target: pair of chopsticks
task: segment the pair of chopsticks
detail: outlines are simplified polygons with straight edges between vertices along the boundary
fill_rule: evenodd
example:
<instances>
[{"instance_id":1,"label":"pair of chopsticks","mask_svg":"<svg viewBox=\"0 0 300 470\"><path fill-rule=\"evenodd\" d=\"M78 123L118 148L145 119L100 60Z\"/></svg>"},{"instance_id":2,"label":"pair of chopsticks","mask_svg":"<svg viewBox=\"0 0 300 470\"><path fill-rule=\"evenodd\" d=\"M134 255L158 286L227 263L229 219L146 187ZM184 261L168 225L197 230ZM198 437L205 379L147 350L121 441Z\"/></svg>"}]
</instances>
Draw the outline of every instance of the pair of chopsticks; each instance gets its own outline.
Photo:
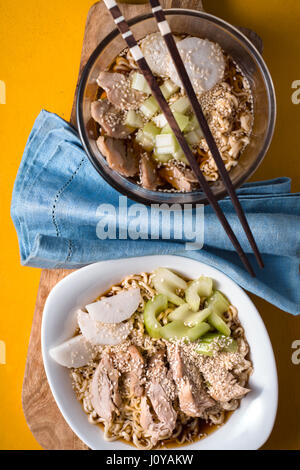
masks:
<instances>
[{"instance_id":1,"label":"pair of chopsticks","mask_svg":"<svg viewBox=\"0 0 300 470\"><path fill-rule=\"evenodd\" d=\"M149 85L152 92L167 120L194 173L198 180L202 189L220 221L231 242L245 267L251 276L255 277L254 270L234 233L209 185L204 176L168 104L161 91L156 79L153 74L141 50L115 0L103 0L106 6L110 12L116 25L127 44L134 59ZM236 211L240 221L260 267L264 267L263 261L240 203L235 192L234 188L219 151L187 73L163 10L158 0L150 0L152 11L155 17L160 31L164 39L174 63L179 76L206 139L207 143L219 170L222 179Z\"/></svg>"}]
</instances>

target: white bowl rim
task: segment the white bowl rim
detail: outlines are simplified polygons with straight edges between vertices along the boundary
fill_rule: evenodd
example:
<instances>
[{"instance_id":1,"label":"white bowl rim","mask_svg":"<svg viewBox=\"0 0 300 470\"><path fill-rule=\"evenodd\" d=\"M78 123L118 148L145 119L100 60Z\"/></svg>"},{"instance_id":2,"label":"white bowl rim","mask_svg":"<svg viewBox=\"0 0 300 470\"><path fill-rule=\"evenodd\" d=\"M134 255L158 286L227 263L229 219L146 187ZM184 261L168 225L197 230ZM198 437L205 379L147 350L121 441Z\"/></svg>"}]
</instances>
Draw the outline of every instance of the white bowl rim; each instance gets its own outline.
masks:
<instances>
[{"instance_id":1,"label":"white bowl rim","mask_svg":"<svg viewBox=\"0 0 300 470\"><path fill-rule=\"evenodd\" d=\"M51 371L51 359L47 345L47 325L50 317L53 313L52 308L56 301L57 296L71 284L97 272L98 269L105 269L110 265L112 269L121 263L123 267L128 264L137 265L140 261L157 266L165 266L178 271L198 266L202 274L212 276L216 282L225 282L235 290L241 300L246 302L251 311L251 321L255 323L264 345L261 358L265 365L264 370L268 377L268 387L271 392L264 404L268 408L264 415L264 427L248 428L242 439L230 443L226 442L226 446L222 446L219 437L226 438L226 434L222 433L239 413L245 401L249 400L250 394L242 400L242 405L222 427L204 439L196 442L191 445L179 447L178 449L187 450L257 450L268 440L274 426L278 405L278 381L276 364L271 342L263 321L255 306L244 290L229 277L220 271L210 266L187 257L172 255L155 255L149 256L103 261L86 266L71 273L59 282L51 291L46 301L43 314L41 332L41 341L43 362L48 382L57 405L65 420L76 435L90 448L94 450L102 450L98 445L94 445L88 437L76 425L72 416L66 409L57 392L58 387L55 378ZM100 433L99 438L99 445L105 442L105 449L116 450L112 447L117 446L119 450L135 450L135 448L120 441L106 443ZM249 341L252 354L257 345ZM86 421L90 426L97 427L89 423L80 405ZM69 370L56 364L58 368L68 371ZM134 273L143 272L138 269ZM103 432L98 427L97 432ZM239 318L243 316L239 311ZM148 272L147 265L144 271ZM179 269L178 262L181 264ZM246 329L246 337L248 338Z\"/></svg>"}]
</instances>

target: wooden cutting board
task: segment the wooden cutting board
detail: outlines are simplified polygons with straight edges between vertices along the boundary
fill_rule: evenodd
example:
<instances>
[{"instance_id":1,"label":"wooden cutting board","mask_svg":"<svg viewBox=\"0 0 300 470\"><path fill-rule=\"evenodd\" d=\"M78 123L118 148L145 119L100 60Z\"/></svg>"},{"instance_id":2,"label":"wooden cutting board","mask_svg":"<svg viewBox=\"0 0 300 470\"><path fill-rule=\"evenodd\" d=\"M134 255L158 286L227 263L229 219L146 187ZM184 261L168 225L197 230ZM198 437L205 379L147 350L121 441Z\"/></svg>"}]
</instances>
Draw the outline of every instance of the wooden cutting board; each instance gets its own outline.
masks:
<instances>
[{"instance_id":1,"label":"wooden cutting board","mask_svg":"<svg viewBox=\"0 0 300 470\"><path fill-rule=\"evenodd\" d=\"M47 297L54 286L72 271L66 270L43 270L41 276L29 345L22 394L22 401L25 417L30 428L36 439L43 448L49 450L88 450L87 446L72 432L62 416L55 402L49 387L44 370L41 352L41 326L43 309ZM78 83L83 69L89 57L95 48L114 27L110 14L103 3L99 2L92 6L89 12L86 24L79 74ZM162 0L161 2L164 8L186 8L198 10L203 9L201 0ZM141 5L124 5L120 7L126 20L150 11L149 4ZM257 48L261 49L262 44L260 38L254 33L243 28L243 32L247 34L256 44ZM71 123L76 127L75 107L77 87L71 117Z\"/></svg>"}]
</instances>

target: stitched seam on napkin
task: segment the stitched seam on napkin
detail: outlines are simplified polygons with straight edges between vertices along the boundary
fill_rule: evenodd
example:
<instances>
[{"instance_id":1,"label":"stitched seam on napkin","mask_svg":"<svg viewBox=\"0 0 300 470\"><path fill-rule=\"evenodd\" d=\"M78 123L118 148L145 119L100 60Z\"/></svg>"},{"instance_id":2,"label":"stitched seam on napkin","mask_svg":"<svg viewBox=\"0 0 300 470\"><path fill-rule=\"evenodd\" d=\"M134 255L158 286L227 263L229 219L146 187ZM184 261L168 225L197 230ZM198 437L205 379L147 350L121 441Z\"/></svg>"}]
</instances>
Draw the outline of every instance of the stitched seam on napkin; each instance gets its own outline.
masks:
<instances>
[{"instance_id":1,"label":"stitched seam on napkin","mask_svg":"<svg viewBox=\"0 0 300 470\"><path fill-rule=\"evenodd\" d=\"M54 226L56 230L56 235L57 237L61 236L57 220L55 211L56 211L57 204L60 198L69 185L70 185L77 174L80 168L84 162L85 161L85 157L83 157L77 168L69 179L57 193L55 197L54 202L52 208L52 219Z\"/></svg>"},{"instance_id":2,"label":"stitched seam on napkin","mask_svg":"<svg viewBox=\"0 0 300 470\"><path fill-rule=\"evenodd\" d=\"M73 251L72 241L70 240L68 240L68 254L66 260L66 262L70 261Z\"/></svg>"}]
</instances>

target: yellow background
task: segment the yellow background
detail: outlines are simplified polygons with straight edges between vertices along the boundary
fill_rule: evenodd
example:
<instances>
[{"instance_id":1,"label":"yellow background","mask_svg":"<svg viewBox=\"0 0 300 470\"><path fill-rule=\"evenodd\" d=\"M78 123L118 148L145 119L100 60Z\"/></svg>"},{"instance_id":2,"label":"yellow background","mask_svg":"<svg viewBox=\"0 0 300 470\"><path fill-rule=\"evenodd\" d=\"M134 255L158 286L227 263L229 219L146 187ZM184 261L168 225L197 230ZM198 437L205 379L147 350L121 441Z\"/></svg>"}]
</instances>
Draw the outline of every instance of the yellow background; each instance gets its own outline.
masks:
<instances>
[{"instance_id":1,"label":"yellow background","mask_svg":"<svg viewBox=\"0 0 300 470\"><path fill-rule=\"evenodd\" d=\"M27 426L22 412L21 392L27 349L40 274L40 270L20 267L17 238L9 213L12 188L24 147L33 123L42 107L69 119L78 70L86 16L94 0L0 0L0 80L5 81L7 89L7 104L0 106L0 144L1 166L0 174L1 240L0 272L1 288L0 339L6 342L7 350L7 365L0 365L0 449L36 449L40 448ZM300 173L299 154L300 134L299 125L300 105L296 106L291 103L292 82L300 78L299 48L300 44L299 30L300 4L298 0L207 0L203 2L207 11L222 17L234 24L246 26L255 30L264 40L264 56L273 76L278 98L278 117L276 134L267 157L254 178L263 179L281 176L293 177L293 191L300 191ZM291 343L300 338L300 318L296 319L261 300L253 297L268 328L275 350L280 382L280 401L277 421L272 436L264 448L271 449L300 449L300 435L299 418L300 414L299 391L300 366L293 365L291 361Z\"/></svg>"}]
</instances>

